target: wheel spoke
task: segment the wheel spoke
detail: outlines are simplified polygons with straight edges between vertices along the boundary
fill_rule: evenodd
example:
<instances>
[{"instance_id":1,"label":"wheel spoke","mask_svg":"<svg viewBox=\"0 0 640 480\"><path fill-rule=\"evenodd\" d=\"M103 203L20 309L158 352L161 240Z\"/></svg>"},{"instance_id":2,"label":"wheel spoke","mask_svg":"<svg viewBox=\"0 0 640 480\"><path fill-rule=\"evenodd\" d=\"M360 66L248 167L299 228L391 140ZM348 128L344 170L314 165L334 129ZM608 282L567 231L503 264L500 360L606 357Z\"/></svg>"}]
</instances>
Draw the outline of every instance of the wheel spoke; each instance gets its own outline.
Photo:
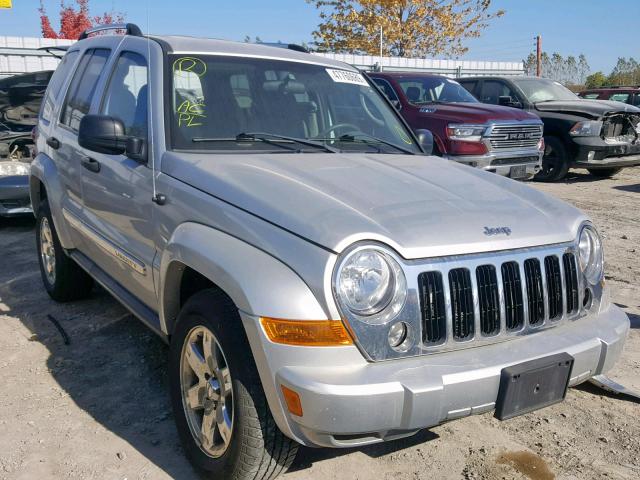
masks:
<instances>
[{"instance_id":1,"label":"wheel spoke","mask_svg":"<svg viewBox=\"0 0 640 480\"><path fill-rule=\"evenodd\" d=\"M190 367L199 379L205 380L205 375L208 371L207 366L203 357L201 353L199 352L195 343L189 343L186 350L186 357Z\"/></svg>"},{"instance_id":2,"label":"wheel spoke","mask_svg":"<svg viewBox=\"0 0 640 480\"><path fill-rule=\"evenodd\" d=\"M206 392L206 388L198 384L189 389L187 392L187 397L188 403L190 408L195 409L200 409L204 408L204 400Z\"/></svg>"},{"instance_id":3,"label":"wheel spoke","mask_svg":"<svg viewBox=\"0 0 640 480\"><path fill-rule=\"evenodd\" d=\"M216 422L216 412L212 405L206 408L203 416L200 434L200 438L202 443L204 447L209 449L214 446L214 429Z\"/></svg>"},{"instance_id":4,"label":"wheel spoke","mask_svg":"<svg viewBox=\"0 0 640 480\"><path fill-rule=\"evenodd\" d=\"M221 395L224 396L228 395L231 391L232 387L231 382L231 377L228 366L219 370L219 378Z\"/></svg>"},{"instance_id":5,"label":"wheel spoke","mask_svg":"<svg viewBox=\"0 0 640 480\"><path fill-rule=\"evenodd\" d=\"M224 406L220 405L217 410L217 419L216 423L218 431L221 437L225 444L229 444L231 437L231 420L228 415L227 410Z\"/></svg>"},{"instance_id":6,"label":"wheel spoke","mask_svg":"<svg viewBox=\"0 0 640 480\"><path fill-rule=\"evenodd\" d=\"M203 333L203 352L206 363L209 371L213 372L218 369L218 356L217 358L218 349L216 343L208 332Z\"/></svg>"}]
</instances>

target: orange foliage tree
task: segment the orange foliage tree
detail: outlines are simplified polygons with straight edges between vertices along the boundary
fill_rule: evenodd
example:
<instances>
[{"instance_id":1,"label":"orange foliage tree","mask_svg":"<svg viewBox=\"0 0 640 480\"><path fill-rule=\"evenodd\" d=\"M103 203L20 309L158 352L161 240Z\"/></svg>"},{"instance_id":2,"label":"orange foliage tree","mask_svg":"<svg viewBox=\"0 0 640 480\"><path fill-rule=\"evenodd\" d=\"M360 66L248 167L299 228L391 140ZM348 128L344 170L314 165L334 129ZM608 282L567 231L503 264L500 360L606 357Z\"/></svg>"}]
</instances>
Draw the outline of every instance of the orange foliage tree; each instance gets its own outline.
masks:
<instances>
[{"instance_id":1,"label":"orange foliage tree","mask_svg":"<svg viewBox=\"0 0 640 480\"><path fill-rule=\"evenodd\" d=\"M82 32L87 29L99 25L123 22L124 18L122 14L111 12L106 12L97 16L91 16L89 9L89 0L75 0L76 6L67 5L64 0L61 0L59 16L60 20L60 29L57 33L52 26L48 15L41 0L39 10L42 34L44 38L66 39L77 39Z\"/></svg>"}]
</instances>

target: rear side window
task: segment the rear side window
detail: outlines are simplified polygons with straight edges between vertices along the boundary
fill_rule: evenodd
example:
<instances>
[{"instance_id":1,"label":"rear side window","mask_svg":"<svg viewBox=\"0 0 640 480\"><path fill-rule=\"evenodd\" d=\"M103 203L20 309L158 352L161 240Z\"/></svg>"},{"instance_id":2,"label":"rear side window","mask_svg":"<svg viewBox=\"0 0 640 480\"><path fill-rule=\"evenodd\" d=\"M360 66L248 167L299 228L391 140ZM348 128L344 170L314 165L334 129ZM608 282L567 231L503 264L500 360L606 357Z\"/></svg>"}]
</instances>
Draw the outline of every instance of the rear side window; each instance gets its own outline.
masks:
<instances>
[{"instance_id":1,"label":"rear side window","mask_svg":"<svg viewBox=\"0 0 640 480\"><path fill-rule=\"evenodd\" d=\"M625 103L629 103L630 95L629 93L614 93L609 96L609 100L614 101L622 102Z\"/></svg>"},{"instance_id":2,"label":"rear side window","mask_svg":"<svg viewBox=\"0 0 640 480\"><path fill-rule=\"evenodd\" d=\"M97 84L110 54L110 50L106 49L93 49L86 52L82 57L69 87L62 111L61 120L62 124L69 126L72 130L77 131L81 120L89 111L92 99L94 95Z\"/></svg>"},{"instance_id":3,"label":"rear side window","mask_svg":"<svg viewBox=\"0 0 640 480\"><path fill-rule=\"evenodd\" d=\"M600 94L598 93L581 93L578 95L582 98L589 99L598 99Z\"/></svg>"},{"instance_id":4,"label":"rear side window","mask_svg":"<svg viewBox=\"0 0 640 480\"><path fill-rule=\"evenodd\" d=\"M42 119L48 122L50 121L55 107L55 101L59 98L62 85L70 73L72 67L77 59L79 53L77 50L69 52L65 55L50 79L42 109Z\"/></svg>"}]
</instances>

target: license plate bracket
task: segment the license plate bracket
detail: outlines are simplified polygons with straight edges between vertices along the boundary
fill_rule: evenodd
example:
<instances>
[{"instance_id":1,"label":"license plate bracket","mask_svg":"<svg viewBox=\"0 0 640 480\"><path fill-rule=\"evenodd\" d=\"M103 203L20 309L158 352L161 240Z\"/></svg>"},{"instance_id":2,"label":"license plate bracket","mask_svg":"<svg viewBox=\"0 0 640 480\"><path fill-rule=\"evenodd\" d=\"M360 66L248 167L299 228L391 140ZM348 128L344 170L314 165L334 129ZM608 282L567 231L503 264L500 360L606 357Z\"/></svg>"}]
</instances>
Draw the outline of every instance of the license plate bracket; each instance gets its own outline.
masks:
<instances>
[{"instance_id":1,"label":"license plate bracket","mask_svg":"<svg viewBox=\"0 0 640 480\"><path fill-rule=\"evenodd\" d=\"M517 179L526 178L527 176L526 165L515 165L517 166L512 166L510 169L510 175L509 173L510 178Z\"/></svg>"},{"instance_id":2,"label":"license plate bracket","mask_svg":"<svg viewBox=\"0 0 640 480\"><path fill-rule=\"evenodd\" d=\"M574 361L573 357L565 352L555 355L538 359L504 368L501 373L500 384L495 413L496 418L504 420L561 402L565 398Z\"/></svg>"}]
</instances>

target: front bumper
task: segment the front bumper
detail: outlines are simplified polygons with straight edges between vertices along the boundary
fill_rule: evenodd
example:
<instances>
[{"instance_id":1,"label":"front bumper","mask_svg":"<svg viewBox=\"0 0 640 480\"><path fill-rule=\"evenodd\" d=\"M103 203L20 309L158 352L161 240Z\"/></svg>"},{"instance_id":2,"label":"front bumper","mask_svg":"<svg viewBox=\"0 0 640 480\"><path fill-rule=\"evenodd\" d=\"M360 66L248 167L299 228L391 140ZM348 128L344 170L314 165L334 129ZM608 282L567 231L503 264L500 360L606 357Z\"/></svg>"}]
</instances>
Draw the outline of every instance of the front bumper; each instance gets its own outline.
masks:
<instances>
[{"instance_id":1,"label":"front bumper","mask_svg":"<svg viewBox=\"0 0 640 480\"><path fill-rule=\"evenodd\" d=\"M629 328L629 319L618 307L612 305L605 310L548 330L496 344L450 352L376 363L366 363L355 347L316 348L288 346L273 344L266 338L255 317L243 314L243 319L272 413L282 431L299 442L309 446L348 447L379 442L413 434L421 429L466 416L490 411L495 408L501 372L505 367L563 352L570 354L575 359L569 385L575 385L609 370L620 356ZM299 393L304 416L298 417L289 413L282 397L281 384Z\"/></svg>"},{"instance_id":2,"label":"front bumper","mask_svg":"<svg viewBox=\"0 0 640 480\"><path fill-rule=\"evenodd\" d=\"M445 158L461 163L505 176L511 176L511 167L525 165L526 169L526 176L523 178L532 178L541 168L543 153L536 149L530 150L508 151L490 151L483 155L445 155Z\"/></svg>"},{"instance_id":3,"label":"front bumper","mask_svg":"<svg viewBox=\"0 0 640 480\"><path fill-rule=\"evenodd\" d=\"M609 168L628 167L640 165L640 143L632 144L608 144L599 137L577 137L572 140L578 147L573 166L587 168Z\"/></svg>"},{"instance_id":4,"label":"front bumper","mask_svg":"<svg viewBox=\"0 0 640 480\"><path fill-rule=\"evenodd\" d=\"M0 177L0 216L8 217L32 213L29 189L29 177L25 175L13 176Z\"/></svg>"}]
</instances>

